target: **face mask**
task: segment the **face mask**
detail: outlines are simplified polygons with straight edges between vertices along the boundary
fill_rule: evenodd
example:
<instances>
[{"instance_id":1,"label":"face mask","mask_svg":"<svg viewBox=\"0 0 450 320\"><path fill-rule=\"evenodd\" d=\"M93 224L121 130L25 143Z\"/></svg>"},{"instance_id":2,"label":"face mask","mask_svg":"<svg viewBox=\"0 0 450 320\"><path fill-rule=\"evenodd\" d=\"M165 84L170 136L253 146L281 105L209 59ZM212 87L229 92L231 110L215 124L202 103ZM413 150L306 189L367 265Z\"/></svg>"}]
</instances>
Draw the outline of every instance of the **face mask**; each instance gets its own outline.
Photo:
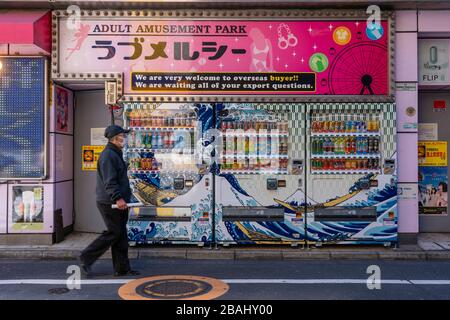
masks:
<instances>
[{"instance_id":1,"label":"face mask","mask_svg":"<svg viewBox=\"0 0 450 320\"><path fill-rule=\"evenodd\" d=\"M116 144L122 148L124 148L124 147L126 143L126 138L116 138Z\"/></svg>"}]
</instances>

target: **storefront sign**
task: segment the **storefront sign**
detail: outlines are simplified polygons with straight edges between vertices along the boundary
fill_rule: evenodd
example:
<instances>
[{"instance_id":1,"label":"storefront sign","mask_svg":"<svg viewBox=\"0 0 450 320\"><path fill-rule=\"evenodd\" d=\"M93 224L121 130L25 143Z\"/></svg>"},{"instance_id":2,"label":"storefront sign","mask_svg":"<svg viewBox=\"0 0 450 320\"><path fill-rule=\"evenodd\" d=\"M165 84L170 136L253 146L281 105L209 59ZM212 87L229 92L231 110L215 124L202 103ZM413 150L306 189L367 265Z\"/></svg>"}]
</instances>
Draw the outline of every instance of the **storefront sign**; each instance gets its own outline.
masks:
<instances>
[{"instance_id":1,"label":"storefront sign","mask_svg":"<svg viewBox=\"0 0 450 320\"><path fill-rule=\"evenodd\" d=\"M418 141L418 158L419 166L447 166L448 161L447 158L447 141Z\"/></svg>"},{"instance_id":2,"label":"storefront sign","mask_svg":"<svg viewBox=\"0 0 450 320\"><path fill-rule=\"evenodd\" d=\"M12 225L12 229L17 231L30 230L36 231L43 230L43 218L44 198L43 196L44 190L43 186L15 186L12 188L13 192L13 202Z\"/></svg>"},{"instance_id":3,"label":"storefront sign","mask_svg":"<svg viewBox=\"0 0 450 320\"><path fill-rule=\"evenodd\" d=\"M419 134L418 140L421 141L433 141L438 140L438 124L436 123L419 123L418 130L418 136Z\"/></svg>"},{"instance_id":4,"label":"storefront sign","mask_svg":"<svg viewBox=\"0 0 450 320\"><path fill-rule=\"evenodd\" d=\"M449 75L448 77L449 69L449 40L443 39L419 39L419 85L436 85L449 84Z\"/></svg>"},{"instance_id":5,"label":"storefront sign","mask_svg":"<svg viewBox=\"0 0 450 320\"><path fill-rule=\"evenodd\" d=\"M433 111L436 112L446 111L446 101L444 100L436 100L434 101L433 102Z\"/></svg>"},{"instance_id":6,"label":"storefront sign","mask_svg":"<svg viewBox=\"0 0 450 320\"><path fill-rule=\"evenodd\" d=\"M417 90L416 85L416 83L398 82L400 83L396 83L396 91L415 91Z\"/></svg>"},{"instance_id":7,"label":"storefront sign","mask_svg":"<svg viewBox=\"0 0 450 320\"><path fill-rule=\"evenodd\" d=\"M284 20L189 20L177 19L153 20L132 17L113 19L109 21L92 18L83 18L77 29L71 29L66 17L59 19L58 72L72 74L103 72L118 72L124 74L124 94L247 94L270 95L286 94L329 95L389 95L389 26L387 20L382 20L378 29L366 33L366 20L304 20L300 21Z\"/></svg>"},{"instance_id":8,"label":"storefront sign","mask_svg":"<svg viewBox=\"0 0 450 320\"><path fill-rule=\"evenodd\" d=\"M92 145L90 146L82 146L82 170L85 171L96 171L97 169L97 162L101 152L102 152L105 146L100 146Z\"/></svg>"},{"instance_id":9,"label":"storefront sign","mask_svg":"<svg viewBox=\"0 0 450 320\"><path fill-rule=\"evenodd\" d=\"M448 200L448 194L447 190L448 184L448 170L447 166L438 167L438 166L431 167L419 166L419 214L432 214L445 215L447 214Z\"/></svg>"}]
</instances>

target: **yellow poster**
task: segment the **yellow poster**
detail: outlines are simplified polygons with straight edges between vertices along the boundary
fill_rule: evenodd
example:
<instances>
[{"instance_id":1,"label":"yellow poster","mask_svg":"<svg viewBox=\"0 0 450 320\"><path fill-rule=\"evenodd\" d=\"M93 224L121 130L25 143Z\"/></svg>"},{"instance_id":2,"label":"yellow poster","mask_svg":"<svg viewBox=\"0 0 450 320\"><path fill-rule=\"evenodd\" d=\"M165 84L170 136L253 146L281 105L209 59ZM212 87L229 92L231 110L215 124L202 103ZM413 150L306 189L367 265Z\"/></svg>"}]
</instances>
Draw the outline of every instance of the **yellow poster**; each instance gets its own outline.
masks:
<instances>
[{"instance_id":1,"label":"yellow poster","mask_svg":"<svg viewBox=\"0 0 450 320\"><path fill-rule=\"evenodd\" d=\"M418 160L419 166L448 166L447 155L447 141L418 141Z\"/></svg>"},{"instance_id":2,"label":"yellow poster","mask_svg":"<svg viewBox=\"0 0 450 320\"><path fill-rule=\"evenodd\" d=\"M85 171L96 171L97 169L97 162L100 154L103 150L105 146L95 146L89 145L87 146L82 146L82 170Z\"/></svg>"}]
</instances>

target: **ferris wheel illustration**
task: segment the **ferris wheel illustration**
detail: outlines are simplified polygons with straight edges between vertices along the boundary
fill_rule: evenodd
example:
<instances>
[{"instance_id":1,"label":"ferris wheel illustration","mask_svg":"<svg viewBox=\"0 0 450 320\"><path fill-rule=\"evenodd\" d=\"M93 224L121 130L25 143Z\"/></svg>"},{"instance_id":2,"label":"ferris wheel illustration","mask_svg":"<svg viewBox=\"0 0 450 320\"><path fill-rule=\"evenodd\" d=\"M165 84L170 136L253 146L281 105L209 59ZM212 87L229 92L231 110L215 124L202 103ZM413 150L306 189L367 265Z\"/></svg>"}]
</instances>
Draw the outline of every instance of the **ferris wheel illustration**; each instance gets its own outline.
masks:
<instances>
[{"instance_id":1,"label":"ferris wheel illustration","mask_svg":"<svg viewBox=\"0 0 450 320\"><path fill-rule=\"evenodd\" d=\"M328 83L330 94L341 95L369 95L386 94L388 85L388 61L387 46L379 43L363 41L347 47L338 54L330 65L330 69L328 77Z\"/></svg>"}]
</instances>

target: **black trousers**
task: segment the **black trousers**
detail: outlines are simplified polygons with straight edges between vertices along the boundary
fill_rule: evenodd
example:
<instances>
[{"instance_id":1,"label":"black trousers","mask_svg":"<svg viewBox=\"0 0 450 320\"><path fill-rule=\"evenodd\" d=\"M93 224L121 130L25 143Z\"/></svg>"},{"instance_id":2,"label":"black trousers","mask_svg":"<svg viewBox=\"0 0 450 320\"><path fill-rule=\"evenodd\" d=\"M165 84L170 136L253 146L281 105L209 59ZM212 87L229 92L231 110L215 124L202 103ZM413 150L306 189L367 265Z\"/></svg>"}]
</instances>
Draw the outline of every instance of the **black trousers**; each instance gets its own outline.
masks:
<instances>
[{"instance_id":1,"label":"black trousers","mask_svg":"<svg viewBox=\"0 0 450 320\"><path fill-rule=\"evenodd\" d=\"M111 209L111 205L98 203L97 206L107 227L107 231L105 231L86 248L81 254L81 260L85 265L90 266L111 247L112 253L113 266L115 272L126 272L130 270L130 267L128 255L128 241L126 225L128 218L128 210Z\"/></svg>"}]
</instances>

